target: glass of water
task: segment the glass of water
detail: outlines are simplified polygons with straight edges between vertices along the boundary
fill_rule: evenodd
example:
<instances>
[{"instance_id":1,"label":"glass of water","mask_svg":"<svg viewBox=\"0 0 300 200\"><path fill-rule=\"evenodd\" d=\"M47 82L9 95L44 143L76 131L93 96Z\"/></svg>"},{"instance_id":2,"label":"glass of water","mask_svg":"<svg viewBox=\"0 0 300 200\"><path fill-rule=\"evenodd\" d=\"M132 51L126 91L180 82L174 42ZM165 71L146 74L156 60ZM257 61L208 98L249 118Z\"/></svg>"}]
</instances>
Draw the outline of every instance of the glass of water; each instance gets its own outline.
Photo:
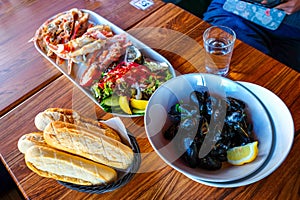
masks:
<instances>
[{"instance_id":1,"label":"glass of water","mask_svg":"<svg viewBox=\"0 0 300 200\"><path fill-rule=\"evenodd\" d=\"M203 39L205 51L205 67L208 73L216 74L218 75L225 76L227 75L229 71L229 67L236 38L236 34L235 33L231 28L224 26L213 26L207 29L206 29L203 35Z\"/></svg>"}]
</instances>

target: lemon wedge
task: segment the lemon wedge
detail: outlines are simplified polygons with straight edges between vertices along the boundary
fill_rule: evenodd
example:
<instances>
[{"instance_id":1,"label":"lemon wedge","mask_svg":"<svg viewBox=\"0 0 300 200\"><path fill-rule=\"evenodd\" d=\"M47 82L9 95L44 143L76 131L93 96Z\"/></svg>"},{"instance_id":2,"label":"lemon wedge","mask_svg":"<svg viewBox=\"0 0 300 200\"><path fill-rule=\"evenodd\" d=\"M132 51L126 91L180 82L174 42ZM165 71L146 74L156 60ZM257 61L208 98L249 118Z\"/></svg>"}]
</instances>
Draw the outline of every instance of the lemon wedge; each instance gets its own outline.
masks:
<instances>
[{"instance_id":1,"label":"lemon wedge","mask_svg":"<svg viewBox=\"0 0 300 200\"><path fill-rule=\"evenodd\" d=\"M131 98L130 101L130 105L134 108L138 109L139 110L145 110L148 103L148 101L146 100L139 100Z\"/></svg>"},{"instance_id":2,"label":"lemon wedge","mask_svg":"<svg viewBox=\"0 0 300 200\"><path fill-rule=\"evenodd\" d=\"M128 114L132 114L132 112L129 105L129 102L126 96L120 96L119 99L119 103L120 107L124 112Z\"/></svg>"},{"instance_id":3,"label":"lemon wedge","mask_svg":"<svg viewBox=\"0 0 300 200\"><path fill-rule=\"evenodd\" d=\"M258 153L258 143L256 140L255 142L249 143L243 146L240 146L232 148L227 151L227 159L230 164L235 165L242 165L246 163L252 162L257 157Z\"/></svg>"}]
</instances>

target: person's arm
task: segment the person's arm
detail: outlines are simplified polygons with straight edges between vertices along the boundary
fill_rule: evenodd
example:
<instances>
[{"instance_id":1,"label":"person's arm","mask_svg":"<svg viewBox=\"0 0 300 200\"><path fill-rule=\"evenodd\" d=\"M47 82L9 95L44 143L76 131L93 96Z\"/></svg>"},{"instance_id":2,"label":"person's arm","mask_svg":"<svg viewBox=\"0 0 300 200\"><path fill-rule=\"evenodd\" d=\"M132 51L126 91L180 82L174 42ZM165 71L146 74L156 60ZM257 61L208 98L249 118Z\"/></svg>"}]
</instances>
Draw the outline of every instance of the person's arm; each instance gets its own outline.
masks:
<instances>
[{"instance_id":1,"label":"person's arm","mask_svg":"<svg viewBox=\"0 0 300 200\"><path fill-rule=\"evenodd\" d=\"M276 6L275 8L285 11L288 15L292 14L300 10L300 0L288 0ZM260 3L265 4L269 1L268 0L264 0Z\"/></svg>"},{"instance_id":2,"label":"person's arm","mask_svg":"<svg viewBox=\"0 0 300 200\"><path fill-rule=\"evenodd\" d=\"M287 14L289 15L294 13L300 10L300 0L287 0L287 1L281 4L280 4L274 8L276 8L282 10L284 10L286 13Z\"/></svg>"}]
</instances>

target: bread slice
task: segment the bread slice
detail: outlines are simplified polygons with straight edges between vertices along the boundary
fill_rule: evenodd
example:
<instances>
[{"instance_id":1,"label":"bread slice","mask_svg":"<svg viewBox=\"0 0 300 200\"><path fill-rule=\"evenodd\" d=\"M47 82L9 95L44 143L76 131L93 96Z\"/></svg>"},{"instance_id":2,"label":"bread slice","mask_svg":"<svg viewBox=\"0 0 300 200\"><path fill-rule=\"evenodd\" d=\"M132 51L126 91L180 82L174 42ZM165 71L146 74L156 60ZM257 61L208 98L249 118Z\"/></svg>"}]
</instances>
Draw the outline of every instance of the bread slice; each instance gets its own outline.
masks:
<instances>
[{"instance_id":1,"label":"bread slice","mask_svg":"<svg viewBox=\"0 0 300 200\"><path fill-rule=\"evenodd\" d=\"M19 138L17 146L18 146L19 151L23 153L24 154L31 146L36 145L47 145L45 141L43 136L43 132L33 132L24 135Z\"/></svg>"},{"instance_id":2,"label":"bread slice","mask_svg":"<svg viewBox=\"0 0 300 200\"><path fill-rule=\"evenodd\" d=\"M77 125L83 127L92 131L96 133L103 134L116 140L121 141L121 139L117 131L103 123L92 119L84 117L77 112L71 109L57 108L50 108L38 114L35 118L35 124L37 128L38 129L42 131L43 131L48 124L53 121L60 121L69 123Z\"/></svg>"},{"instance_id":3,"label":"bread slice","mask_svg":"<svg viewBox=\"0 0 300 200\"><path fill-rule=\"evenodd\" d=\"M55 121L48 124L44 130L44 138L47 143L48 144L53 147L73 154L79 155L97 162L116 168L121 169L125 169L129 167L133 161L133 150L126 145L118 141L104 135L99 136L92 131L73 124L68 123L59 121Z\"/></svg>"},{"instance_id":4,"label":"bread slice","mask_svg":"<svg viewBox=\"0 0 300 200\"><path fill-rule=\"evenodd\" d=\"M77 156L45 146L34 145L27 150L25 154L25 162L29 169L41 176L58 180L71 183L82 185L93 185L106 184L114 181L117 177L117 172L113 169L104 165L97 163L81 157Z\"/></svg>"}]
</instances>

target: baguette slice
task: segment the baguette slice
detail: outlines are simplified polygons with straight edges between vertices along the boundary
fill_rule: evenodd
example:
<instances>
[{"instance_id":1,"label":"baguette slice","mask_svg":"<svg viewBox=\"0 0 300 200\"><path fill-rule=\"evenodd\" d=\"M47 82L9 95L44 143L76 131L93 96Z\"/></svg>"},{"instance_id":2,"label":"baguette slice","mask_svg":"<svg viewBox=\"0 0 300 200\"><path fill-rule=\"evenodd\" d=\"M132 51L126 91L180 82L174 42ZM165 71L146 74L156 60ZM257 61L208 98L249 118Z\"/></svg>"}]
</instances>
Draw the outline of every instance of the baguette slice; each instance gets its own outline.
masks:
<instances>
[{"instance_id":1,"label":"baguette slice","mask_svg":"<svg viewBox=\"0 0 300 200\"><path fill-rule=\"evenodd\" d=\"M81 126L92 131L96 133L103 134L112 138L116 140L121 141L121 139L117 131L103 123L89 118L84 117L77 112L71 109L55 108L50 108L40 113L35 117L35 124L37 128L38 129L42 131L43 131L48 124L53 121L59 121L66 122L80 126Z\"/></svg>"},{"instance_id":2,"label":"baguette slice","mask_svg":"<svg viewBox=\"0 0 300 200\"><path fill-rule=\"evenodd\" d=\"M92 131L73 124L68 123L59 121L55 121L47 125L44 131L44 138L47 144L55 148L74 154L81 156L106 165L120 169L125 169L129 167L133 161L133 150L126 145L118 141L104 135L99 136L95 135Z\"/></svg>"},{"instance_id":3,"label":"baguette slice","mask_svg":"<svg viewBox=\"0 0 300 200\"><path fill-rule=\"evenodd\" d=\"M28 168L39 175L43 177L51 178L62 181L82 185L93 185L106 184L114 181L117 177L117 172L113 169L104 165L99 164L83 158L78 156L73 155L48 147L44 146L34 145L27 150L25 154L25 161Z\"/></svg>"},{"instance_id":4,"label":"baguette slice","mask_svg":"<svg viewBox=\"0 0 300 200\"><path fill-rule=\"evenodd\" d=\"M23 135L19 138L17 146L18 146L19 151L23 153L24 154L31 146L36 145L47 145L47 144L44 139L43 134L43 132L34 132Z\"/></svg>"}]
</instances>

